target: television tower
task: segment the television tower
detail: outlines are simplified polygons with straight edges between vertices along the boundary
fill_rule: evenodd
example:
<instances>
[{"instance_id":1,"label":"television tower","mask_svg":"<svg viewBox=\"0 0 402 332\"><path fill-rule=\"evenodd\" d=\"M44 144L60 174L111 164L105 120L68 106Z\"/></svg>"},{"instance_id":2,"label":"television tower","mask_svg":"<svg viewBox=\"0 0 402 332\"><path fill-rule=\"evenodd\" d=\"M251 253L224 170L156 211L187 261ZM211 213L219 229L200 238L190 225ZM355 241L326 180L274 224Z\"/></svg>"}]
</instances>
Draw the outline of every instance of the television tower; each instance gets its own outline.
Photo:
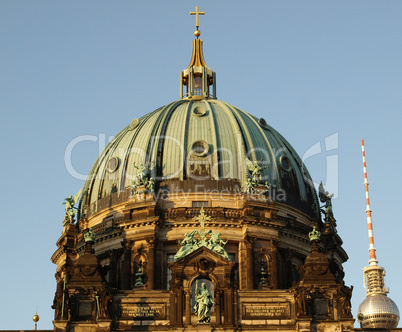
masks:
<instances>
[{"instance_id":1,"label":"television tower","mask_svg":"<svg viewBox=\"0 0 402 332\"><path fill-rule=\"evenodd\" d=\"M378 263L375 252L373 230L369 198L368 185L366 163L365 157L364 140L362 140L363 172L364 170L364 183L366 195L366 209L368 229L370 258L369 265L363 268L364 278L364 286L366 289L366 299L360 304L357 317L362 328L396 328L400 319L398 307L387 295L388 291L385 287L384 279L385 273L385 269L377 265Z\"/></svg>"}]
</instances>

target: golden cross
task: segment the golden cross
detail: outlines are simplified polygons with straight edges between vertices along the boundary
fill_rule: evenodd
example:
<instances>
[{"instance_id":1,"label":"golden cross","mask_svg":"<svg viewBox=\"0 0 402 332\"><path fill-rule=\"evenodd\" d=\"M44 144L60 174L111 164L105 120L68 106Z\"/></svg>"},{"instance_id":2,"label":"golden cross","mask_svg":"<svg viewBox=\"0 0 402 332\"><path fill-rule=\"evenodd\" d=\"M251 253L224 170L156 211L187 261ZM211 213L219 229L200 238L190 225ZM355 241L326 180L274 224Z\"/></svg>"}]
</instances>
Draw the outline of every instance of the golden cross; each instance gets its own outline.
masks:
<instances>
[{"instance_id":1,"label":"golden cross","mask_svg":"<svg viewBox=\"0 0 402 332\"><path fill-rule=\"evenodd\" d=\"M205 15L205 12L201 12L200 13L199 8L200 7L196 6L196 10L195 12L191 11L190 10L190 15L196 15L196 27L198 31L199 25L199 15Z\"/></svg>"},{"instance_id":2,"label":"golden cross","mask_svg":"<svg viewBox=\"0 0 402 332\"><path fill-rule=\"evenodd\" d=\"M201 225L201 229L204 230L205 224L206 221L210 221L211 219L211 217L205 215L205 211L203 207L202 207L200 211L200 215L199 216L195 216L194 219L195 221L200 223Z\"/></svg>"}]
</instances>

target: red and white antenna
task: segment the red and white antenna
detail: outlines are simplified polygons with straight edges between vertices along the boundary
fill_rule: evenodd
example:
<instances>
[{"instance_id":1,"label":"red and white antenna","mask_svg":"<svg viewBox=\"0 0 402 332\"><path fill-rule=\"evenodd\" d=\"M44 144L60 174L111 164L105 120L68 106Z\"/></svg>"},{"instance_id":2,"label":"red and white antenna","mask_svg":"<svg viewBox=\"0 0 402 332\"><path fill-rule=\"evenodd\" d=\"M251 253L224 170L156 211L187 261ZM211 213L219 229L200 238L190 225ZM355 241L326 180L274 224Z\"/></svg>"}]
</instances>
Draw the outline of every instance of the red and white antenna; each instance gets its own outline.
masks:
<instances>
[{"instance_id":1,"label":"red and white antenna","mask_svg":"<svg viewBox=\"0 0 402 332\"><path fill-rule=\"evenodd\" d=\"M364 183L366 195L366 211L368 228L369 242L369 249L370 255L369 266L363 267L364 279L364 286L366 289L366 299L360 304L357 317L362 328L380 328L385 329L397 327L399 320L399 311L396 305L387 295L388 291L385 287L384 277L385 275L385 269L377 265L377 262L374 244L373 230L370 205L369 200L368 183L365 155L364 140L361 139L362 147L364 178Z\"/></svg>"},{"instance_id":2,"label":"red and white antenna","mask_svg":"<svg viewBox=\"0 0 402 332\"><path fill-rule=\"evenodd\" d=\"M370 266L377 266L378 260L377 262L374 244L373 230L371 214L372 210L370 208L368 184L366 164L365 155L364 140L361 140L362 146L363 167L364 175L364 183L366 195L366 211L368 228L369 244L370 259L369 262Z\"/></svg>"}]
</instances>

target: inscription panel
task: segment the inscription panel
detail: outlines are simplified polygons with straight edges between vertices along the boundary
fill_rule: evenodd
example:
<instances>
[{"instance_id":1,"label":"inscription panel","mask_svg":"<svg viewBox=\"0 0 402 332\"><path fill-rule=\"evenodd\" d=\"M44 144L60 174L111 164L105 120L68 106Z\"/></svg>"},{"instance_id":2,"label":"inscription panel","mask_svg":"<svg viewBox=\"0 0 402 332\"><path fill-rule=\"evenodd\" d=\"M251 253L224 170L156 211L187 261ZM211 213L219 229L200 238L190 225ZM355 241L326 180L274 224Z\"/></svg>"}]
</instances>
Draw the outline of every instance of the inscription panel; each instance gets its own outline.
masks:
<instances>
[{"instance_id":1,"label":"inscription panel","mask_svg":"<svg viewBox=\"0 0 402 332\"><path fill-rule=\"evenodd\" d=\"M289 303L277 304L248 303L250 304L242 304L242 319L248 319L246 320L255 319L290 319L290 307Z\"/></svg>"},{"instance_id":2,"label":"inscription panel","mask_svg":"<svg viewBox=\"0 0 402 332\"><path fill-rule=\"evenodd\" d=\"M147 320L148 319L153 320L157 319L158 320L162 320L166 319L166 303L150 303L152 304L144 303L136 303L134 304L122 304L121 311L121 319Z\"/></svg>"}]
</instances>

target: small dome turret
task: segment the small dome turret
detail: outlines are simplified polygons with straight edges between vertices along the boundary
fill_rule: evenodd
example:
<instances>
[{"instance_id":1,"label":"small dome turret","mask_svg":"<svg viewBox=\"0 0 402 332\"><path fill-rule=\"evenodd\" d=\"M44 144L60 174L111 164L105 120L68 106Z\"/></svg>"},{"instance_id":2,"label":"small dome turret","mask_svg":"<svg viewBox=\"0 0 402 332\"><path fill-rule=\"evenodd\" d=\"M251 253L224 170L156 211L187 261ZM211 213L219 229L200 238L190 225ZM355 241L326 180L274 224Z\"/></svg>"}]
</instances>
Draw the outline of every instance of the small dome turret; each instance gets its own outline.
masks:
<instances>
[{"instance_id":1,"label":"small dome turret","mask_svg":"<svg viewBox=\"0 0 402 332\"><path fill-rule=\"evenodd\" d=\"M216 76L215 72L208 68L204 59L202 46L202 42L199 38L201 34L199 30L199 15L205 15L204 11L200 13L197 6L195 12L190 12L191 15L196 15L196 30L193 34L197 37L193 42L193 48L191 60L189 66L180 73L180 99L200 99L209 98L216 99Z\"/></svg>"}]
</instances>

